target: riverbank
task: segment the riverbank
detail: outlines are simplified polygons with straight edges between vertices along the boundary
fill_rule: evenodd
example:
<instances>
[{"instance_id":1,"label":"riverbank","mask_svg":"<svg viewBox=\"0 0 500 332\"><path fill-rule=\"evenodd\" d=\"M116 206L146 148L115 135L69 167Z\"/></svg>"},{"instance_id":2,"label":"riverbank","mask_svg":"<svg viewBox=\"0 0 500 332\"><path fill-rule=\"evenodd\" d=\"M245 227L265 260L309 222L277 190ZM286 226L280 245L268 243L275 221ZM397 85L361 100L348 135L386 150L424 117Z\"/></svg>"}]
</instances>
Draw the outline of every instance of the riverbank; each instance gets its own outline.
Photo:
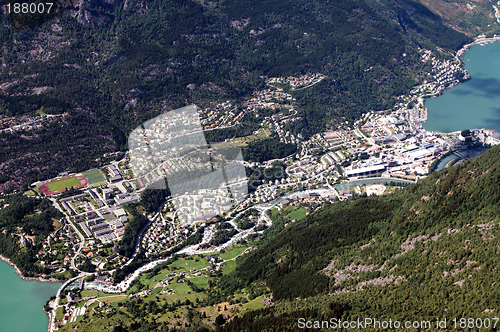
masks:
<instances>
[{"instance_id":1,"label":"riverbank","mask_svg":"<svg viewBox=\"0 0 500 332\"><path fill-rule=\"evenodd\" d=\"M15 272L22 280L29 281L49 282L57 283L61 283L63 281L52 278L47 279L40 277L25 277L20 270L15 264L11 262L11 260L1 255L0 256L0 260L3 261L13 267Z\"/></svg>"}]
</instances>

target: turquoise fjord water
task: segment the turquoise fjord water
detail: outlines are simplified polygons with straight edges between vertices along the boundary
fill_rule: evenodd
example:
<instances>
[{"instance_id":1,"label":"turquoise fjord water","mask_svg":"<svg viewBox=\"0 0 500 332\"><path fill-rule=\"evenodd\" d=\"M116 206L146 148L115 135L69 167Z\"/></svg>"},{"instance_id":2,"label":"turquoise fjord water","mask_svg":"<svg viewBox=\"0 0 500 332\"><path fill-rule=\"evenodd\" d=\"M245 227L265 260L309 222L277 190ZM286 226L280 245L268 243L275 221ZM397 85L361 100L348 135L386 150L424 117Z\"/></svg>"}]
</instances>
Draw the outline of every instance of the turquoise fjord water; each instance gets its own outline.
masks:
<instances>
[{"instance_id":1,"label":"turquoise fjord water","mask_svg":"<svg viewBox=\"0 0 500 332\"><path fill-rule=\"evenodd\" d=\"M483 46L474 44L464 55L463 59L466 69L471 76L471 80L447 90L440 96L426 100L425 105L428 110L428 120L423 123L424 128L431 131L449 132L467 129L484 128L493 129L500 132L500 42L494 42Z\"/></svg>"},{"instance_id":2,"label":"turquoise fjord water","mask_svg":"<svg viewBox=\"0 0 500 332\"><path fill-rule=\"evenodd\" d=\"M48 317L43 311L43 307L47 300L56 293L61 284L48 282L28 281L22 280L15 272L13 267L0 260L0 331L11 332L46 332L48 327Z\"/></svg>"}]
</instances>

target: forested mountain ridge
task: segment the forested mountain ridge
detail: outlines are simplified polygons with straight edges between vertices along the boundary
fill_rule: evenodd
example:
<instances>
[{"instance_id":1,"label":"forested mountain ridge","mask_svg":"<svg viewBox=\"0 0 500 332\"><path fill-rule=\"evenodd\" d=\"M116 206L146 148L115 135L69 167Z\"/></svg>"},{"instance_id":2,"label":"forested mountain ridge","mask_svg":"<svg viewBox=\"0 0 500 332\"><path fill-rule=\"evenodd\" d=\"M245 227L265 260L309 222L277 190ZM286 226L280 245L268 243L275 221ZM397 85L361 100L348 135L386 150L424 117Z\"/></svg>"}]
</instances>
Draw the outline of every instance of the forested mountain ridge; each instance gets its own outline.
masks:
<instances>
[{"instance_id":1,"label":"forested mountain ridge","mask_svg":"<svg viewBox=\"0 0 500 332\"><path fill-rule=\"evenodd\" d=\"M274 325L272 317L281 322L287 317L295 317L296 311L310 310L309 317L318 320L334 317L330 303L336 303L343 320L365 317L430 320L467 317L481 318L492 317L495 308L499 307L497 276L500 228L500 147L495 147L480 157L432 175L407 188L383 197L361 197L325 208L288 227L244 258L232 277L247 288L264 283L271 289L276 304L274 309L249 314L250 319L244 317L227 324L225 331L244 330L245 324L250 324L247 330L251 332L253 326L297 329L297 321L290 320L284 325Z\"/></svg>"},{"instance_id":2,"label":"forested mountain ridge","mask_svg":"<svg viewBox=\"0 0 500 332\"><path fill-rule=\"evenodd\" d=\"M445 25L441 19L419 3L407 0L374 2L361 0L346 1L298 0L275 1L214 1L210 2L142 0L81 0L76 5L70 1L67 13L34 28L13 33L8 27L9 16L4 15L0 35L2 68L0 72L0 115L14 116L42 110L47 113L69 112L71 119L49 124L39 132L28 132L17 138L1 133L0 138L8 146L0 161L2 174L11 180L0 186L46 178L64 170L78 170L99 164L95 160L107 152L126 148L126 135L140 123L162 112L191 103L204 107L220 100L240 101L264 86L264 77L298 75L317 71L327 76L320 84L294 94L301 120L294 123L291 129L306 136L315 134L339 119L353 120L367 110L380 110L392 106L396 96L406 93L429 68L420 59L417 47L452 52L471 39ZM66 139L47 144L58 133L63 133ZM65 132L65 126L71 126L72 130Z\"/></svg>"}]
</instances>

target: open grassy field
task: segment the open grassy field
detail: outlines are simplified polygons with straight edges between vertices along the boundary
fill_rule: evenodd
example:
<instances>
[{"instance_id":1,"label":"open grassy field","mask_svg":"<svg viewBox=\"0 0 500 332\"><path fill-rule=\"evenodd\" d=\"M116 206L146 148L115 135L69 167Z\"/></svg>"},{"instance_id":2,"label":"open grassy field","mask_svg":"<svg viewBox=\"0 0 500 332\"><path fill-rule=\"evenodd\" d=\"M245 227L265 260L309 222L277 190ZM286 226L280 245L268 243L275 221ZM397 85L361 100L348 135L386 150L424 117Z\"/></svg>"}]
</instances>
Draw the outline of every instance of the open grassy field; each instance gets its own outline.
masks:
<instances>
[{"instance_id":1,"label":"open grassy field","mask_svg":"<svg viewBox=\"0 0 500 332\"><path fill-rule=\"evenodd\" d=\"M81 293L82 297L98 295L98 291L96 290L82 290Z\"/></svg>"},{"instance_id":2,"label":"open grassy field","mask_svg":"<svg viewBox=\"0 0 500 332\"><path fill-rule=\"evenodd\" d=\"M263 305L262 301L264 298L264 296L260 296L256 298L244 304L243 303L243 308L250 310L254 310L264 308L264 303Z\"/></svg>"},{"instance_id":3,"label":"open grassy field","mask_svg":"<svg viewBox=\"0 0 500 332\"><path fill-rule=\"evenodd\" d=\"M114 295L116 296L111 296L99 298L99 301L102 302L109 304L112 303L117 303L126 299L128 297L125 295Z\"/></svg>"},{"instance_id":4,"label":"open grassy field","mask_svg":"<svg viewBox=\"0 0 500 332\"><path fill-rule=\"evenodd\" d=\"M94 169L84 172L83 173L83 177L84 176L88 179L90 187L95 187L103 185L106 185L106 179L98 169Z\"/></svg>"},{"instance_id":5,"label":"open grassy field","mask_svg":"<svg viewBox=\"0 0 500 332\"><path fill-rule=\"evenodd\" d=\"M177 260L169 266L173 268L169 271L182 272L187 272L191 270L191 269L195 269L198 270L209 266L210 265L206 259L207 258L199 258L198 261L194 260L189 260L181 258Z\"/></svg>"},{"instance_id":6,"label":"open grassy field","mask_svg":"<svg viewBox=\"0 0 500 332\"><path fill-rule=\"evenodd\" d=\"M226 260L232 259L241 254L249 247L246 244L245 246L239 245L234 245L228 249L227 248L225 253L220 253L219 256L221 259Z\"/></svg>"},{"instance_id":7,"label":"open grassy field","mask_svg":"<svg viewBox=\"0 0 500 332\"><path fill-rule=\"evenodd\" d=\"M94 301L91 305L87 307L87 310L90 317L93 316L94 312L94 308L96 308L99 304L99 302L98 301Z\"/></svg>"},{"instance_id":8,"label":"open grassy field","mask_svg":"<svg viewBox=\"0 0 500 332\"><path fill-rule=\"evenodd\" d=\"M147 289L153 289L156 285L159 282L166 279L166 273L162 270L159 274L152 278L147 278L147 276L143 275L139 277L139 281L143 284L147 286ZM133 285L127 292L127 294L132 294L138 291L137 287Z\"/></svg>"},{"instance_id":9,"label":"open grassy field","mask_svg":"<svg viewBox=\"0 0 500 332\"><path fill-rule=\"evenodd\" d=\"M274 208L268 211L269 213L269 217L272 219L270 220L274 220L274 218L276 218L279 214L279 212L277 208Z\"/></svg>"},{"instance_id":10,"label":"open grassy field","mask_svg":"<svg viewBox=\"0 0 500 332\"><path fill-rule=\"evenodd\" d=\"M163 269L157 274L153 278L148 278L147 272L138 278L140 282L148 287L148 289L152 289L161 281L167 279L167 275L176 272L176 273L183 272L188 272L193 269L199 270L204 268L210 265L205 258L198 258L198 261L194 260L190 260L179 258L167 268ZM137 287L135 286L127 290L127 294L131 294L138 291Z\"/></svg>"},{"instance_id":11,"label":"open grassy field","mask_svg":"<svg viewBox=\"0 0 500 332\"><path fill-rule=\"evenodd\" d=\"M305 208L299 207L298 208L293 206L286 206L285 208L280 211L279 211L275 208L274 207L271 211L270 209L270 216L273 221L277 216L281 215L286 220L290 220L288 221L296 220L300 220L305 217L308 211Z\"/></svg>"},{"instance_id":12,"label":"open grassy field","mask_svg":"<svg viewBox=\"0 0 500 332\"><path fill-rule=\"evenodd\" d=\"M54 218L52 218L52 223L54 227L55 230L56 228L56 230L62 227L63 225L58 219Z\"/></svg>"},{"instance_id":13,"label":"open grassy field","mask_svg":"<svg viewBox=\"0 0 500 332\"><path fill-rule=\"evenodd\" d=\"M101 291L93 290L85 290L81 291L82 296L92 296L96 295L99 298L115 297L120 296L125 296L124 294L120 294L106 293Z\"/></svg>"},{"instance_id":14,"label":"open grassy field","mask_svg":"<svg viewBox=\"0 0 500 332\"><path fill-rule=\"evenodd\" d=\"M208 287L208 282L210 278L206 277L195 277L187 279L198 287L201 288L203 288L204 289Z\"/></svg>"},{"instance_id":15,"label":"open grassy field","mask_svg":"<svg viewBox=\"0 0 500 332\"><path fill-rule=\"evenodd\" d=\"M248 136L236 138L233 140L231 140L231 143L236 145L239 146L243 147L247 146L250 142L261 140L270 137L271 133L270 129L264 128L266 129L262 129L259 133L254 135L254 134Z\"/></svg>"},{"instance_id":16,"label":"open grassy field","mask_svg":"<svg viewBox=\"0 0 500 332\"><path fill-rule=\"evenodd\" d=\"M46 185L51 192L58 192L62 190L69 189L72 187L77 187L82 186L77 178L71 177L73 178L64 179L60 181L52 182L46 184Z\"/></svg>"},{"instance_id":17,"label":"open grassy field","mask_svg":"<svg viewBox=\"0 0 500 332\"><path fill-rule=\"evenodd\" d=\"M296 209L287 215L290 220L300 220L305 217L308 211L306 209L302 208L300 208Z\"/></svg>"},{"instance_id":18,"label":"open grassy field","mask_svg":"<svg viewBox=\"0 0 500 332\"><path fill-rule=\"evenodd\" d=\"M63 309L62 307L58 307L56 311L56 316L57 320L62 321L63 317L64 319Z\"/></svg>"},{"instance_id":19,"label":"open grassy field","mask_svg":"<svg viewBox=\"0 0 500 332\"><path fill-rule=\"evenodd\" d=\"M76 303L73 305L77 308L82 308L86 303L86 301L80 301Z\"/></svg>"},{"instance_id":20,"label":"open grassy field","mask_svg":"<svg viewBox=\"0 0 500 332\"><path fill-rule=\"evenodd\" d=\"M226 275L235 270L236 266L237 265L235 260L231 260L226 262L226 266L222 267L222 271L223 275Z\"/></svg>"},{"instance_id":21,"label":"open grassy field","mask_svg":"<svg viewBox=\"0 0 500 332\"><path fill-rule=\"evenodd\" d=\"M57 273L49 274L48 277L50 277L57 278L58 276L63 278L66 279L70 279L72 276L69 270L67 270L61 273Z\"/></svg>"}]
</instances>

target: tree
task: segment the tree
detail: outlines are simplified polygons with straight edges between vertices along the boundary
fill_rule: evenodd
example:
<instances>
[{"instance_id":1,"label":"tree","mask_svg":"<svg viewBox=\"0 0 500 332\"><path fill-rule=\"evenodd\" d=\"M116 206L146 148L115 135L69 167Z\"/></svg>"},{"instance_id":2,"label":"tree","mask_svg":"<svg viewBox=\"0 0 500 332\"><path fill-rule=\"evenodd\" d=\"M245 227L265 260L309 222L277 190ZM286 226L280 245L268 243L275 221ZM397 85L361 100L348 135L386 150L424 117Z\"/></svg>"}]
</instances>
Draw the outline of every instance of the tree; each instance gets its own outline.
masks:
<instances>
[{"instance_id":1,"label":"tree","mask_svg":"<svg viewBox=\"0 0 500 332\"><path fill-rule=\"evenodd\" d=\"M224 315L219 314L216 318L215 321L215 325L217 326L221 326L225 324L226 320L223 316Z\"/></svg>"},{"instance_id":2,"label":"tree","mask_svg":"<svg viewBox=\"0 0 500 332\"><path fill-rule=\"evenodd\" d=\"M471 136L471 134L470 130L466 129L466 130L461 131L461 136L465 138L466 137Z\"/></svg>"}]
</instances>

